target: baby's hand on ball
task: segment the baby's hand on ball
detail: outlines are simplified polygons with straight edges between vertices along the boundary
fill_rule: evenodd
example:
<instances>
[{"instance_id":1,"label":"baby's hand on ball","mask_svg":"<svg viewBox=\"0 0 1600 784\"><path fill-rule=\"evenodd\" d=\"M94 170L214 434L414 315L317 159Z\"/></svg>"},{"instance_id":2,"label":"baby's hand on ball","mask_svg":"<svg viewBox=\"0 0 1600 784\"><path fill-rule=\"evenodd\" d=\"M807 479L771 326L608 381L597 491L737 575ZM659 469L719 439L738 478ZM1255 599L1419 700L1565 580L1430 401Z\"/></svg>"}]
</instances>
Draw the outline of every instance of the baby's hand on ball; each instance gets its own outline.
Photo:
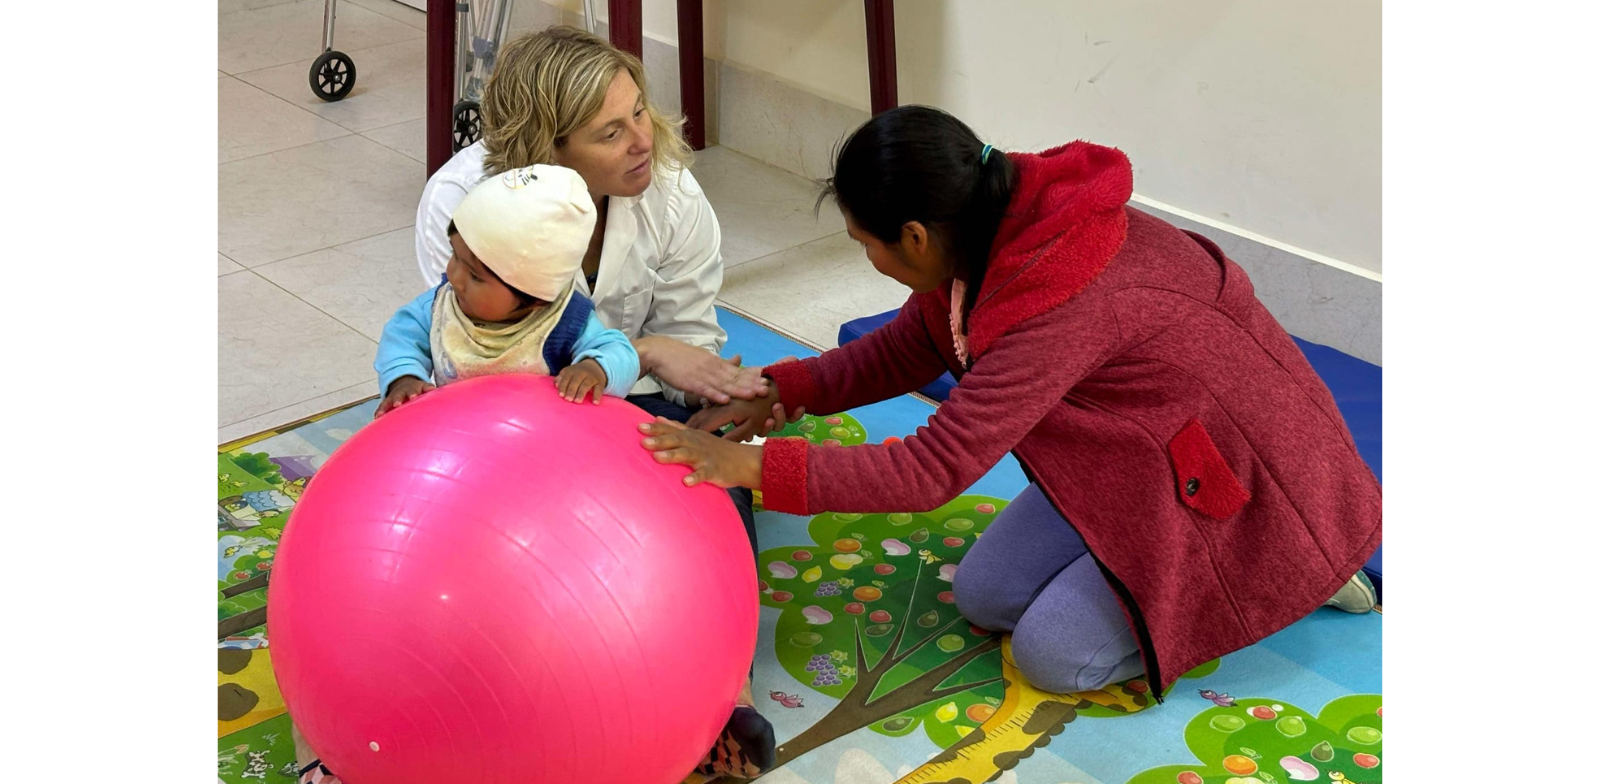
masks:
<instances>
[{"instance_id":1,"label":"baby's hand on ball","mask_svg":"<svg viewBox=\"0 0 1600 784\"><path fill-rule=\"evenodd\" d=\"M593 403L598 405L601 401L607 381L606 373L597 361L591 358L568 366L558 374L558 391L563 398L570 402L581 402L592 393Z\"/></svg>"},{"instance_id":2,"label":"baby's hand on ball","mask_svg":"<svg viewBox=\"0 0 1600 784\"><path fill-rule=\"evenodd\" d=\"M413 376L405 376L391 383L388 391L375 413L375 419L411 400L436 388L434 385Z\"/></svg>"}]
</instances>

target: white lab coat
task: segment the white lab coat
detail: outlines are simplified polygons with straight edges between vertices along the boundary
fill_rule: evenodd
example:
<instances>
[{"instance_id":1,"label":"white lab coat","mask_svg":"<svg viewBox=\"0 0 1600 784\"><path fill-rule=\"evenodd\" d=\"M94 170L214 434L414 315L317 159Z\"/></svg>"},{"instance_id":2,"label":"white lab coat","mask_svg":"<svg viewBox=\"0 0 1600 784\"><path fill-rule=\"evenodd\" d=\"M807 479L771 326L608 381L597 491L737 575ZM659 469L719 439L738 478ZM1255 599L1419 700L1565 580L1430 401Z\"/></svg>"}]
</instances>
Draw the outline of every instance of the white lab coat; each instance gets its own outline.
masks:
<instances>
[{"instance_id":1,"label":"white lab coat","mask_svg":"<svg viewBox=\"0 0 1600 784\"><path fill-rule=\"evenodd\" d=\"M590 297L603 324L634 339L647 335L667 336L720 354L727 335L717 322L714 304L723 279L719 222L693 175L685 169L657 172L649 188L638 197L611 197L596 284L592 293L580 272L577 288ZM429 179L419 204L415 229L417 257L426 286L438 285L452 252L446 232L452 213L471 188L484 178L483 163L486 152L481 141L459 151ZM664 393L670 401L683 405L684 394L649 375L640 379L630 394Z\"/></svg>"}]
</instances>

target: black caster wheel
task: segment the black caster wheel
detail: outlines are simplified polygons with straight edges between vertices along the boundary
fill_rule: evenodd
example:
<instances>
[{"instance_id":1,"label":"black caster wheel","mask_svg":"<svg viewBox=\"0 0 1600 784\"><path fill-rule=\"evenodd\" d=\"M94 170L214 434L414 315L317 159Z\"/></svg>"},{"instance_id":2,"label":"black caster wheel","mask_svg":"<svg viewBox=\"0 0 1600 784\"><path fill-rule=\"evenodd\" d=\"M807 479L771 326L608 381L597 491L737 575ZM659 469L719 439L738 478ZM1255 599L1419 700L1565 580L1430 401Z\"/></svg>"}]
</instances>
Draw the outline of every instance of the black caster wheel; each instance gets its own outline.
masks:
<instances>
[{"instance_id":1,"label":"black caster wheel","mask_svg":"<svg viewBox=\"0 0 1600 784\"><path fill-rule=\"evenodd\" d=\"M349 56L339 51L331 50L325 52L314 61L309 74L309 83L314 94L323 101L332 102L340 100L347 96L353 88L357 75L355 66Z\"/></svg>"},{"instance_id":2,"label":"black caster wheel","mask_svg":"<svg viewBox=\"0 0 1600 784\"><path fill-rule=\"evenodd\" d=\"M459 102L454 106L452 131L453 141L452 152L457 152L479 140L482 134L482 125L480 109L478 102L470 100L464 100Z\"/></svg>"}]
</instances>

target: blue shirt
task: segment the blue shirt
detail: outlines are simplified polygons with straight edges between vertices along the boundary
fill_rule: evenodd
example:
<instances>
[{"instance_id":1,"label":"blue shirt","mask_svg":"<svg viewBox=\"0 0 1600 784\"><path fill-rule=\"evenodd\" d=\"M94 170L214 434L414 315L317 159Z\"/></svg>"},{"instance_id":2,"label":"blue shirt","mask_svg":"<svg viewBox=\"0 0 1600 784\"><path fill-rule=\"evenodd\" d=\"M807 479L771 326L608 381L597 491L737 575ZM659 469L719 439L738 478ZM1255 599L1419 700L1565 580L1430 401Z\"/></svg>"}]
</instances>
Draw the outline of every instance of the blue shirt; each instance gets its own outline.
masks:
<instances>
[{"instance_id":1,"label":"blue shirt","mask_svg":"<svg viewBox=\"0 0 1600 784\"><path fill-rule=\"evenodd\" d=\"M574 293L556 331L572 333L570 339L562 339L554 333L546 345L547 362L553 375L569 365L588 359L594 359L607 375L605 394L624 398L636 382L639 374L639 357L631 342L619 331L605 328L596 315L590 301L580 293ZM431 383L433 378L431 336L434 302L444 283L401 307L385 326L380 340L374 365L379 377L380 394L386 394L393 382L405 376L412 376Z\"/></svg>"}]
</instances>

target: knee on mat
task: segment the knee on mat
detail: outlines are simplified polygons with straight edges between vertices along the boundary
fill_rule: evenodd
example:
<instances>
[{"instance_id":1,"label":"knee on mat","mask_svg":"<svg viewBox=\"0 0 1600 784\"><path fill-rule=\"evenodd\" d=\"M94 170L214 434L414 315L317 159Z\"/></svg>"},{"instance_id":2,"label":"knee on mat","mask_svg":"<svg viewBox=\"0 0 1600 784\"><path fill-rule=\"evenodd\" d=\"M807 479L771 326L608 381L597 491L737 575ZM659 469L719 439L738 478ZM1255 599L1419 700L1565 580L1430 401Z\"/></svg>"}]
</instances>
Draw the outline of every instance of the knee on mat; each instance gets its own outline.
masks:
<instances>
[{"instance_id":1,"label":"knee on mat","mask_svg":"<svg viewBox=\"0 0 1600 784\"><path fill-rule=\"evenodd\" d=\"M977 569L958 569L952 583L952 591L958 612L975 626L997 631L1005 631L1010 629L1015 619L1007 617L1007 610L1000 598L1002 594L994 578Z\"/></svg>"},{"instance_id":2,"label":"knee on mat","mask_svg":"<svg viewBox=\"0 0 1600 784\"><path fill-rule=\"evenodd\" d=\"M1101 689L1113 681L1117 663L1098 664L1092 661L1085 661L1060 648L1059 644L1029 636L1024 633L1016 633L1012 638L1013 663L1034 687L1047 692L1063 694Z\"/></svg>"}]
</instances>

